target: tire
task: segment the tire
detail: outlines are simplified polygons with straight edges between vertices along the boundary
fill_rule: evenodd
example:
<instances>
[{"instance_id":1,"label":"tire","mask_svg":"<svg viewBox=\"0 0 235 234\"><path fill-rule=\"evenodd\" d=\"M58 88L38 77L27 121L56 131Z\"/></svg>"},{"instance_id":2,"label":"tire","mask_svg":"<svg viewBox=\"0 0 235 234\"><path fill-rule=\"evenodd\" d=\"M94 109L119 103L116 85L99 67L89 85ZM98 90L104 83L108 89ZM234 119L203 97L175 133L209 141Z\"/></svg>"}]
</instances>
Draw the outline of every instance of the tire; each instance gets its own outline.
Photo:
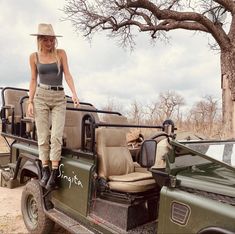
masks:
<instances>
[{"instance_id":1,"label":"tire","mask_svg":"<svg viewBox=\"0 0 235 234\"><path fill-rule=\"evenodd\" d=\"M38 182L38 180L30 180L26 185L22 193L21 202L21 210L24 222L27 229L30 233L41 234L50 233L54 227L55 223L46 216L43 209L42 202L42 198L40 186ZM53 208L52 203L48 200L47 199L46 204L47 208Z\"/></svg>"}]
</instances>

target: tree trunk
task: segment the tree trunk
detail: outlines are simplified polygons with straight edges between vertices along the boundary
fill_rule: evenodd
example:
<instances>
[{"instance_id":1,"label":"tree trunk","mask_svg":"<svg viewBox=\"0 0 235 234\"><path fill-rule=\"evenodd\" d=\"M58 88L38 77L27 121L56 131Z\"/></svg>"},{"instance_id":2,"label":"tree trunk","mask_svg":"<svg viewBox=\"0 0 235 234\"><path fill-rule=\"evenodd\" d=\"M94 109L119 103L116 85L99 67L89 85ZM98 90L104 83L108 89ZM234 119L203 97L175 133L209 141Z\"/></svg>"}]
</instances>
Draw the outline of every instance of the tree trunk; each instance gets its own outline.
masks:
<instances>
[{"instance_id":1,"label":"tree trunk","mask_svg":"<svg viewBox=\"0 0 235 234\"><path fill-rule=\"evenodd\" d=\"M225 138L235 138L235 56L234 58L235 53L235 49L232 48L228 51L221 51L221 77L222 99L223 121L223 130L222 137Z\"/></svg>"}]
</instances>

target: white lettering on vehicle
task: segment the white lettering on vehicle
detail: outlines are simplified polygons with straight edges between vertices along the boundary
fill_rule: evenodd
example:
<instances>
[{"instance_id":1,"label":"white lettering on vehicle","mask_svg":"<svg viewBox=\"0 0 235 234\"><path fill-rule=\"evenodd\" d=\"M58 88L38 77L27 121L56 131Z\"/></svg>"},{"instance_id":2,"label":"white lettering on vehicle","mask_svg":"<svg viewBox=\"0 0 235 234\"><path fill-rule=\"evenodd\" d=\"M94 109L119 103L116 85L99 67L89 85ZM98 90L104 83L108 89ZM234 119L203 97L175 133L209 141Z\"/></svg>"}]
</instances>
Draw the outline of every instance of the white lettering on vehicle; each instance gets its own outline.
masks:
<instances>
[{"instance_id":1,"label":"white lettering on vehicle","mask_svg":"<svg viewBox=\"0 0 235 234\"><path fill-rule=\"evenodd\" d=\"M58 177L65 180L69 183L69 189L70 189L72 184L74 184L78 186L79 188L79 185L82 189L83 188L83 184L82 184L81 180L79 180L77 175L76 175L73 170L72 173L73 175L71 176L65 175L63 170L64 164L61 164L59 167L59 173Z\"/></svg>"}]
</instances>

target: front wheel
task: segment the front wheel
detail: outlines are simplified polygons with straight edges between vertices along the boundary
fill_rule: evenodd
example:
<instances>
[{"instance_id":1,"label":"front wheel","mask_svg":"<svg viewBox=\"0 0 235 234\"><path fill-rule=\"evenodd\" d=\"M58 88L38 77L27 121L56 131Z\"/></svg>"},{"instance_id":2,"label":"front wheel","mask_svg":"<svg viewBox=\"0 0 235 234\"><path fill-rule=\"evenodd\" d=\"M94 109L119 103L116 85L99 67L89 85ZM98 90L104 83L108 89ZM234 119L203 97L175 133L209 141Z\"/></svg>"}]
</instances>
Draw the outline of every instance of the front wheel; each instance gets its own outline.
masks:
<instances>
[{"instance_id":1,"label":"front wheel","mask_svg":"<svg viewBox=\"0 0 235 234\"><path fill-rule=\"evenodd\" d=\"M39 234L50 233L52 230L54 226L54 222L48 218L45 214L43 210L40 186L38 182L38 180L32 180L27 183L22 193L21 202L21 210L24 222L27 229L30 233L35 233ZM50 201L45 201L47 202L46 207L51 206L51 205Z\"/></svg>"}]
</instances>

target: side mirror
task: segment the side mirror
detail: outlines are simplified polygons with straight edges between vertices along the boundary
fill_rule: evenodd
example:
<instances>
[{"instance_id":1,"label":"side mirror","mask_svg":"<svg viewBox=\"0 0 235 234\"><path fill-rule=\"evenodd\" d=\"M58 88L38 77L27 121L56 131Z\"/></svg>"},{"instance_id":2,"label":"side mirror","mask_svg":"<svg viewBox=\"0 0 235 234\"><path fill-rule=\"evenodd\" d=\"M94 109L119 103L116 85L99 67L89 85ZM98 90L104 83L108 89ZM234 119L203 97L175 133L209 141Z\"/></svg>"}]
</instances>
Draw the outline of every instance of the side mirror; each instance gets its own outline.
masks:
<instances>
[{"instance_id":1,"label":"side mirror","mask_svg":"<svg viewBox=\"0 0 235 234\"><path fill-rule=\"evenodd\" d=\"M156 154L157 146L157 142L154 140L146 140L142 143L141 148L139 162L140 165L145 168L149 168L153 166L155 163Z\"/></svg>"}]
</instances>

